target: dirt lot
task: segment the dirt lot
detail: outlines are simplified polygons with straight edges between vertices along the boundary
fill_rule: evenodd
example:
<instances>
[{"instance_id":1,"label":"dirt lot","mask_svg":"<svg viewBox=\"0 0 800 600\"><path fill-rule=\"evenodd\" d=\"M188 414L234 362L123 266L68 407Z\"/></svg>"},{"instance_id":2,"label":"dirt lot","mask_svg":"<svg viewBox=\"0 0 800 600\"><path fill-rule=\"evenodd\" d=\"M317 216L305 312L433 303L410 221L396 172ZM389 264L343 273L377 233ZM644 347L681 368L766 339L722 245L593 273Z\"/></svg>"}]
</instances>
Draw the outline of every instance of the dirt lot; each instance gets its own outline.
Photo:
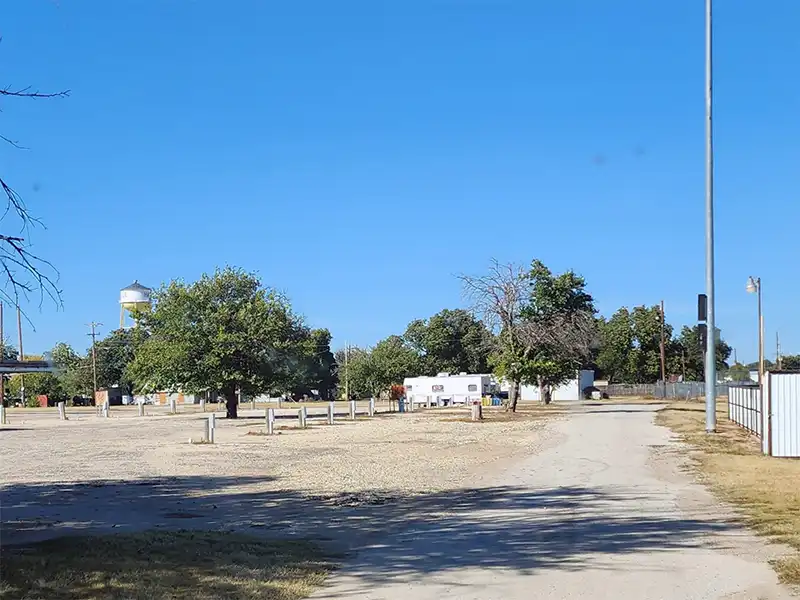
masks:
<instances>
[{"instance_id":1,"label":"dirt lot","mask_svg":"<svg viewBox=\"0 0 800 600\"><path fill-rule=\"evenodd\" d=\"M2 428L2 532L4 545L67 534L136 531L157 528L229 529L293 536L307 536L349 539L351 519L361 518L356 513L390 501L424 494L446 505L446 491L479 484L482 476L515 456L525 456L542 444L543 416L558 414L556 409L525 407L515 417L490 408L485 422L472 423L467 420L468 409L434 409L402 414L388 414L384 405L375 417L348 421L343 417L332 427L312 418L309 430L295 429L296 419L279 420L279 434L264 436L264 410L242 410L240 420L217 419L216 444L191 444L189 438L202 438L204 417L193 407L182 408L183 414L167 415L164 408L148 407L149 416L139 418L131 407L112 408L111 419L98 418L92 409L68 409L69 421L58 421L56 410L9 410L9 424ZM279 412L287 417L297 413L297 405ZM324 415L324 407L310 407L310 415Z\"/></svg>"}]
</instances>

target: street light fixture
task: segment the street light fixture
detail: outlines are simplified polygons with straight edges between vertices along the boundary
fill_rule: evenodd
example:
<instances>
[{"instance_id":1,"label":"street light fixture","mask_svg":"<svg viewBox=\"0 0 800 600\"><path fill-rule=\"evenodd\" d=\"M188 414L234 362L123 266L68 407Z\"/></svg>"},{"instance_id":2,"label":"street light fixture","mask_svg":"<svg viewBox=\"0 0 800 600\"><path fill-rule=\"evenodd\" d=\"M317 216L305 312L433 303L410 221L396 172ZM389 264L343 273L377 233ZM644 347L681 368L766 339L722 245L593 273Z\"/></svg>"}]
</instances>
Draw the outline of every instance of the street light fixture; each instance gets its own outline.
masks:
<instances>
[{"instance_id":1,"label":"street light fixture","mask_svg":"<svg viewBox=\"0 0 800 600\"><path fill-rule=\"evenodd\" d=\"M764 332L762 306L762 292L761 279L749 276L746 286L747 293L757 293L758 297L758 320L759 334L758 341L759 345L758 358L758 381L761 386L764 374Z\"/></svg>"}]
</instances>

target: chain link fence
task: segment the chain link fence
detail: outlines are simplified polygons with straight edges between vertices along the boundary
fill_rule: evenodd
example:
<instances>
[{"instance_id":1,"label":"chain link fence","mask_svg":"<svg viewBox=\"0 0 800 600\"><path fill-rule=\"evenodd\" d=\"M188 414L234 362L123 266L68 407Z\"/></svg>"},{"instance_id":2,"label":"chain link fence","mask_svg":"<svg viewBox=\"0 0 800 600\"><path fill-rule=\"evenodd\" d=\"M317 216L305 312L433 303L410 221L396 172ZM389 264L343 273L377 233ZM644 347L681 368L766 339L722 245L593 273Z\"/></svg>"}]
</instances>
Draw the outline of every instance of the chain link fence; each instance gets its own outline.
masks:
<instances>
[{"instance_id":1,"label":"chain link fence","mask_svg":"<svg viewBox=\"0 0 800 600\"><path fill-rule=\"evenodd\" d=\"M650 384L609 384L604 391L611 397L637 397L667 399L687 399L705 397L705 383L688 381L684 382L667 383L661 382ZM716 392L717 396L727 397L729 385L725 383L716 385Z\"/></svg>"}]
</instances>

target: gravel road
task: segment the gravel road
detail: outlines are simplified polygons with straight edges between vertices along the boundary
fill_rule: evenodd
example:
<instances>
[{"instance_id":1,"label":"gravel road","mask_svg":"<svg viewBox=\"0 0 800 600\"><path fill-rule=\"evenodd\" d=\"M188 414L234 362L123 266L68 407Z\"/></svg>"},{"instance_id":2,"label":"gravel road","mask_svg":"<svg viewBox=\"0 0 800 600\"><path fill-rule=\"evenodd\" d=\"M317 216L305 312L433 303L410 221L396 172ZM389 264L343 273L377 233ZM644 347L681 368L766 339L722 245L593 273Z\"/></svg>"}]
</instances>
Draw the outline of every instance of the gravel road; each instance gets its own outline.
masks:
<instances>
[{"instance_id":1,"label":"gravel road","mask_svg":"<svg viewBox=\"0 0 800 600\"><path fill-rule=\"evenodd\" d=\"M767 545L732 523L732 513L685 473L684 451L664 428L653 425L654 406L617 406L592 407L552 424L550 446L480 482L480 486L451 497L446 501L404 507L404 526L362 548L314 598L355 598L371 600L606 599L664 600L681 599L774 600L790 597L766 562L781 548Z\"/></svg>"}]
</instances>

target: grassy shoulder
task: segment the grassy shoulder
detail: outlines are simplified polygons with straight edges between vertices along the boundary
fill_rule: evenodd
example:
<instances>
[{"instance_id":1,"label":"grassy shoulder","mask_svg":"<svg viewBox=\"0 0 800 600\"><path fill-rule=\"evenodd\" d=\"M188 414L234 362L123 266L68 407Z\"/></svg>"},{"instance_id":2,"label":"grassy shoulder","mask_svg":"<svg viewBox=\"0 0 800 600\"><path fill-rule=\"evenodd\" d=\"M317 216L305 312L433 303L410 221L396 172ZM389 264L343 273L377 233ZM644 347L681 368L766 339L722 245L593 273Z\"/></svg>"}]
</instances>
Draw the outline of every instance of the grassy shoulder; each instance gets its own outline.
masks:
<instances>
[{"instance_id":1,"label":"grassy shoulder","mask_svg":"<svg viewBox=\"0 0 800 600\"><path fill-rule=\"evenodd\" d=\"M736 505L741 511L746 524L760 534L798 550L796 554L777 560L773 565L783 583L800 584L800 460L767 457L762 454L758 439L727 419L727 407L723 401L717 404L717 434L711 435L705 434L704 403L690 402L672 402L657 414L657 422L672 430L697 451L693 456L699 476L724 500Z\"/></svg>"},{"instance_id":2,"label":"grassy shoulder","mask_svg":"<svg viewBox=\"0 0 800 600\"><path fill-rule=\"evenodd\" d=\"M228 533L193 531L160 531L129 534L62 538L25 546L4 548L0 560L0 599L31 600L45 598L52 600L234 600L292 600L306 597L323 581L332 567L329 557L313 544L301 541L275 541Z\"/></svg>"}]
</instances>

